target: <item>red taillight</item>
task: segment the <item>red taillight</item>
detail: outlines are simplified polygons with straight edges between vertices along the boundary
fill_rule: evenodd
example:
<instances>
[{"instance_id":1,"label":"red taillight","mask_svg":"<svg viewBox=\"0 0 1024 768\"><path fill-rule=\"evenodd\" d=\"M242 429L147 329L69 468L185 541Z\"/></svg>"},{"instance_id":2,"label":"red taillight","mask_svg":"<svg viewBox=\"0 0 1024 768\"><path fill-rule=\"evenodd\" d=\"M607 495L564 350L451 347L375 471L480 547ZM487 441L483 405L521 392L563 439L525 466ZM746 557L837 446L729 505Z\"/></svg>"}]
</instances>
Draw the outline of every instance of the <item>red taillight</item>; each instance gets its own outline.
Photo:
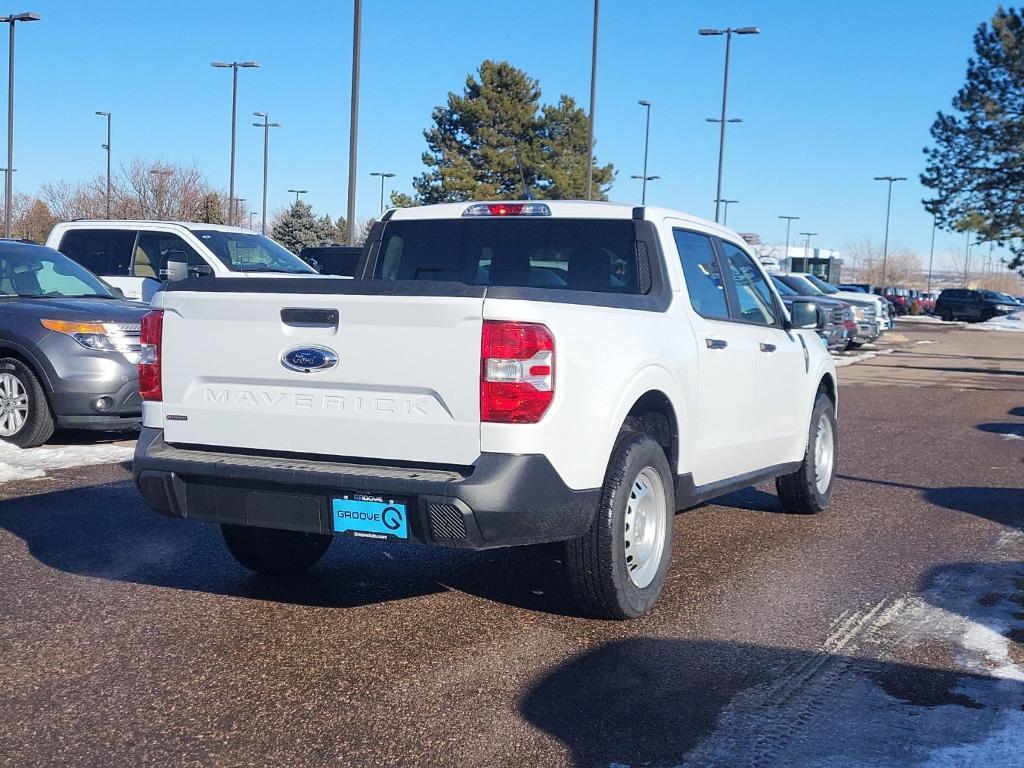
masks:
<instances>
[{"instance_id":1,"label":"red taillight","mask_svg":"<svg viewBox=\"0 0 1024 768\"><path fill-rule=\"evenodd\" d=\"M138 368L140 393L143 400L148 401L162 401L161 351L162 338L163 311L151 311L144 315L142 319L140 332L141 356Z\"/></svg>"},{"instance_id":2,"label":"red taillight","mask_svg":"<svg viewBox=\"0 0 1024 768\"><path fill-rule=\"evenodd\" d=\"M553 337L548 328L540 324L499 321L484 321L482 330L480 404L482 421L504 423L536 423L542 418L553 400L555 354Z\"/></svg>"},{"instance_id":3,"label":"red taillight","mask_svg":"<svg viewBox=\"0 0 1024 768\"><path fill-rule=\"evenodd\" d=\"M488 209L491 215L495 216L516 215L520 215L523 211L524 206L521 204L508 204L501 203L497 204L492 204L488 205Z\"/></svg>"}]
</instances>

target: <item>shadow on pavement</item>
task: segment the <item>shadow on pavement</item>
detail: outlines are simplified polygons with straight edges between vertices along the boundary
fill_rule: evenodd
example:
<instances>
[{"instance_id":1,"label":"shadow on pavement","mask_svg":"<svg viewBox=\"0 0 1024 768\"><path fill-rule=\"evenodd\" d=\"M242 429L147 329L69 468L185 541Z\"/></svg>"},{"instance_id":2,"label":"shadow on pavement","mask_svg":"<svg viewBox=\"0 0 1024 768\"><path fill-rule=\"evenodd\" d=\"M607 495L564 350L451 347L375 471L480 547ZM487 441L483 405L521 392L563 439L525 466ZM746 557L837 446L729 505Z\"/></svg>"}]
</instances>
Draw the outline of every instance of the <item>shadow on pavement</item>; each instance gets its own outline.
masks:
<instances>
[{"instance_id":1,"label":"shadow on pavement","mask_svg":"<svg viewBox=\"0 0 1024 768\"><path fill-rule=\"evenodd\" d=\"M147 509L131 482L120 482L0 501L0 525L23 540L34 558L52 568L73 574L164 587L322 607L351 607L413 597L454 589L498 602L563 615L574 615L559 559L560 549L551 546L475 552L407 544L383 544L337 539L324 559L308 573L286 581L275 581L249 573L230 557L216 525L165 517Z\"/></svg>"},{"instance_id":2,"label":"shadow on pavement","mask_svg":"<svg viewBox=\"0 0 1024 768\"><path fill-rule=\"evenodd\" d=\"M1022 417L1024 417L1024 406L1019 406L1012 409L1008 412L1008 415Z\"/></svg>"},{"instance_id":3,"label":"shadow on pavement","mask_svg":"<svg viewBox=\"0 0 1024 768\"><path fill-rule=\"evenodd\" d=\"M977 425L977 429L989 433L1005 435L1014 435L1024 438L1024 422L1018 422L1016 423L982 423Z\"/></svg>"},{"instance_id":4,"label":"shadow on pavement","mask_svg":"<svg viewBox=\"0 0 1024 768\"><path fill-rule=\"evenodd\" d=\"M918 665L727 642L641 638L613 642L577 656L543 676L520 700L522 717L566 745L576 766L641 765L734 766L917 765L933 751L979 742L998 730L1005 712L1024 705L1024 683ZM1012 766L996 759L985 765Z\"/></svg>"}]
</instances>

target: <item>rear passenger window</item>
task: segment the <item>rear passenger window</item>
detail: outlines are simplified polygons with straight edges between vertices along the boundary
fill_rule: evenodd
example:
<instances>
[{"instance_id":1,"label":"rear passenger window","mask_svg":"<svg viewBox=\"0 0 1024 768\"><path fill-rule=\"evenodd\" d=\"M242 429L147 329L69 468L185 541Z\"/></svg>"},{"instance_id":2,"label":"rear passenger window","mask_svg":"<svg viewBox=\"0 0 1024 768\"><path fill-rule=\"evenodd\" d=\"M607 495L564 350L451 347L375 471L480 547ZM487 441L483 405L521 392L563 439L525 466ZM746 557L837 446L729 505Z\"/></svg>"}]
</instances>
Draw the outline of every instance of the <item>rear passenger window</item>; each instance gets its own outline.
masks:
<instances>
[{"instance_id":1,"label":"rear passenger window","mask_svg":"<svg viewBox=\"0 0 1024 768\"><path fill-rule=\"evenodd\" d=\"M725 241L720 241L724 258L729 267L738 302L738 306L734 314L735 319L762 325L774 325L777 320L771 292L766 279L749 254L733 244Z\"/></svg>"},{"instance_id":2,"label":"rear passenger window","mask_svg":"<svg viewBox=\"0 0 1024 768\"><path fill-rule=\"evenodd\" d=\"M729 316L724 284L710 236L682 230L674 230L674 237L682 266L687 289L692 307L697 313L706 318L728 320Z\"/></svg>"},{"instance_id":3,"label":"rear passenger window","mask_svg":"<svg viewBox=\"0 0 1024 768\"><path fill-rule=\"evenodd\" d=\"M58 250L82 266L99 276L128 276L132 245L135 239L135 231L107 229L71 229L63 234Z\"/></svg>"},{"instance_id":4,"label":"rear passenger window","mask_svg":"<svg viewBox=\"0 0 1024 768\"><path fill-rule=\"evenodd\" d=\"M139 235L135 248L132 269L132 276L161 280L160 271L166 269L167 260L185 262L190 269L205 264L201 257L178 235L167 233L142 231Z\"/></svg>"}]
</instances>

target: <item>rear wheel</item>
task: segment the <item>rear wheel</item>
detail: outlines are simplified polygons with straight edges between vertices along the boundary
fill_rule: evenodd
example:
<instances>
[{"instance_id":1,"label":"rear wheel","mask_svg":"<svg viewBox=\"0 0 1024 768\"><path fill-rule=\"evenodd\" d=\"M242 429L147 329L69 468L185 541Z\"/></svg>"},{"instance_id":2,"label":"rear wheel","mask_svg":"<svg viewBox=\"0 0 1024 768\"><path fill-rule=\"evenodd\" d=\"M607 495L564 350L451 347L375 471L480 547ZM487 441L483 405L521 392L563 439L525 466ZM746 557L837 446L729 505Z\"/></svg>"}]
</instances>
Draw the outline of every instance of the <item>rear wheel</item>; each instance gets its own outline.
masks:
<instances>
[{"instance_id":1,"label":"rear wheel","mask_svg":"<svg viewBox=\"0 0 1024 768\"><path fill-rule=\"evenodd\" d=\"M46 442L54 433L54 422L45 393L36 375L26 365L16 358L2 358L0 362L0 439L21 448L36 447Z\"/></svg>"},{"instance_id":2,"label":"rear wheel","mask_svg":"<svg viewBox=\"0 0 1024 768\"><path fill-rule=\"evenodd\" d=\"M665 580L671 555L672 528L675 508L673 477L664 451L655 440L643 433L625 432L620 436L608 466L599 509L589 533L566 543L566 565L571 584L581 608L588 614L603 618L626 619L638 617L649 611L659 596Z\"/></svg>"},{"instance_id":3,"label":"rear wheel","mask_svg":"<svg viewBox=\"0 0 1024 768\"><path fill-rule=\"evenodd\" d=\"M332 537L328 535L224 524L220 527L229 552L244 567L261 574L274 577L292 576L307 570L318 562L326 552L332 541Z\"/></svg>"},{"instance_id":4,"label":"rear wheel","mask_svg":"<svg viewBox=\"0 0 1024 768\"><path fill-rule=\"evenodd\" d=\"M805 455L798 470L776 479L777 492L784 512L800 514L815 514L825 509L830 502L836 469L838 441L838 431L833 402L824 394L819 392L813 410Z\"/></svg>"}]
</instances>

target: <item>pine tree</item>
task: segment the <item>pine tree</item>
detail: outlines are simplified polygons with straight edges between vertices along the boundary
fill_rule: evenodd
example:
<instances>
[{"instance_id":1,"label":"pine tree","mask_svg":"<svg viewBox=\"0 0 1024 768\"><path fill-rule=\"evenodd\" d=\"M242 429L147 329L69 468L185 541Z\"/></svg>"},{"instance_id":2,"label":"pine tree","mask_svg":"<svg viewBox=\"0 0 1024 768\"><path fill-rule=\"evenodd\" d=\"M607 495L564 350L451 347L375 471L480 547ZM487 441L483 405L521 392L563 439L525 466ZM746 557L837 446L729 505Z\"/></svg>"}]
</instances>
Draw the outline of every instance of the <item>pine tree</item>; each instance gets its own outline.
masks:
<instances>
[{"instance_id":1,"label":"pine tree","mask_svg":"<svg viewBox=\"0 0 1024 768\"><path fill-rule=\"evenodd\" d=\"M979 236L1008 246L1014 255L1009 268L1024 271L1024 159L1024 18L1018 10L999 8L989 24L981 24L974 36L975 56L969 60L965 84L952 101L954 114L939 113L931 129L934 146L925 150L928 164L920 179L935 195L924 203L942 228L977 232Z\"/></svg>"},{"instance_id":2,"label":"pine tree","mask_svg":"<svg viewBox=\"0 0 1024 768\"><path fill-rule=\"evenodd\" d=\"M303 248L328 245L333 242L335 233L329 219L325 222L324 218L316 219L310 205L300 200L292 204L274 223L271 234L273 239L296 254Z\"/></svg>"},{"instance_id":3,"label":"pine tree","mask_svg":"<svg viewBox=\"0 0 1024 768\"><path fill-rule=\"evenodd\" d=\"M226 218L222 201L220 196L214 192L209 192L202 197L199 206L199 221L211 224L226 224Z\"/></svg>"},{"instance_id":4,"label":"pine tree","mask_svg":"<svg viewBox=\"0 0 1024 768\"><path fill-rule=\"evenodd\" d=\"M413 181L418 204L475 199L514 199L526 197L526 188L536 198L582 197L585 185L588 118L571 97L563 95L557 105L541 108L539 82L507 62L483 61L478 71L479 79L469 74L462 96L449 92L447 107L433 110L434 126L424 133L429 149L422 155L427 170ZM595 199L603 199L615 173L612 165L594 167ZM403 204L411 200L399 194L391 199Z\"/></svg>"}]
</instances>

